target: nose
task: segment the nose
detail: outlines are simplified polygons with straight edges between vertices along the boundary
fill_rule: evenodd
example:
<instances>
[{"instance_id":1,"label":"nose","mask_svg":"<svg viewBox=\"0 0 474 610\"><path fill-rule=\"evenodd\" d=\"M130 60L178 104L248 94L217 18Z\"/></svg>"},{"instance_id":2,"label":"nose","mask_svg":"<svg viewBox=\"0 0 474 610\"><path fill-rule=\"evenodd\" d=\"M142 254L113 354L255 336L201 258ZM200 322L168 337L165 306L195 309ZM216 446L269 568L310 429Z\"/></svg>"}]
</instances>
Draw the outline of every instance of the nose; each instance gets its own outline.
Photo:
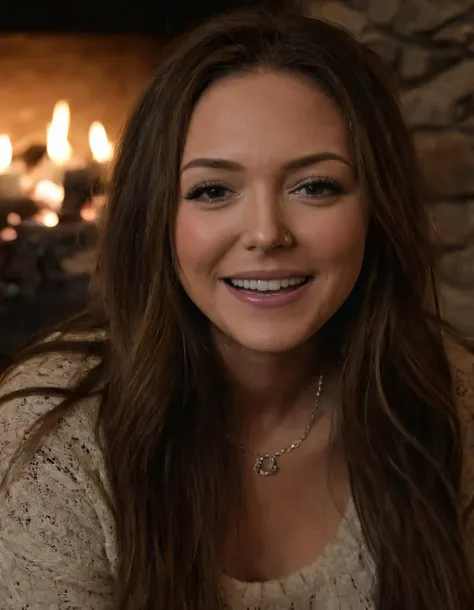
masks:
<instances>
[{"instance_id":1,"label":"nose","mask_svg":"<svg viewBox=\"0 0 474 610\"><path fill-rule=\"evenodd\" d=\"M285 247L290 245L289 234L288 228L283 207L277 195L269 192L265 192L254 196L247 201L247 206L245 217L245 228L243 238L245 248L249 250L265 252L281 247Z\"/></svg>"}]
</instances>

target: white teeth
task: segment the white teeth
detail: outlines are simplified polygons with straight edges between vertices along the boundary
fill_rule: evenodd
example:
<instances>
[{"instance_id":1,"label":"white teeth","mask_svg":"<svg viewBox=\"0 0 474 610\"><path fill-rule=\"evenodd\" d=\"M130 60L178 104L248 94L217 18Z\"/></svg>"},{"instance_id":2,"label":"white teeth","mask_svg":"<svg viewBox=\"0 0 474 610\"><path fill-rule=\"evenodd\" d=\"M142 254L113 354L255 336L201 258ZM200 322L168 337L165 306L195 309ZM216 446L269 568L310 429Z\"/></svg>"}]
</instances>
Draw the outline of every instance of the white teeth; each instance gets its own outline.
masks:
<instances>
[{"instance_id":1,"label":"white teeth","mask_svg":"<svg viewBox=\"0 0 474 610\"><path fill-rule=\"evenodd\" d=\"M290 286L297 286L305 282L306 276L294 277L288 278L267 280L253 279L230 279L229 281L233 286L247 290L254 290L262 292L275 292L281 289L287 288Z\"/></svg>"}]
</instances>

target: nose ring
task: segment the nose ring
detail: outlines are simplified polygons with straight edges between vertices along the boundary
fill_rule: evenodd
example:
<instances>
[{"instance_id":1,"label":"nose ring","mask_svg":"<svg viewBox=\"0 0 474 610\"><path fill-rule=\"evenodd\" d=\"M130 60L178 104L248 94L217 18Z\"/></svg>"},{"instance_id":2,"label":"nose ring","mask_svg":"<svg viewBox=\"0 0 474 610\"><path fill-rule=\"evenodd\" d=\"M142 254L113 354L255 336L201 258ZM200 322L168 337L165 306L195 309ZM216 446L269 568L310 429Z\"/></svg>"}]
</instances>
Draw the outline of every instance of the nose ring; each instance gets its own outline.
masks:
<instances>
[{"instance_id":1,"label":"nose ring","mask_svg":"<svg viewBox=\"0 0 474 610\"><path fill-rule=\"evenodd\" d=\"M286 230L283 234L284 245L287 246L293 245L292 244L292 239L290 233L287 231Z\"/></svg>"}]
</instances>

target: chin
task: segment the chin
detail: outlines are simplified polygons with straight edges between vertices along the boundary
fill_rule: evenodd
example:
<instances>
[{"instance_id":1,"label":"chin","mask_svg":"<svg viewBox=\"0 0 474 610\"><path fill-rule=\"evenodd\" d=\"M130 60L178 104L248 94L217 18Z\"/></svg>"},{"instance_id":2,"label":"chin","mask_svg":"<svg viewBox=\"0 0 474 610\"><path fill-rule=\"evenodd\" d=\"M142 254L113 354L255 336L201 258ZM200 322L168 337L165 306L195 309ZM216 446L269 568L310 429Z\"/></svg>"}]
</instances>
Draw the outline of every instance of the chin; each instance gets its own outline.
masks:
<instances>
[{"instance_id":1,"label":"chin","mask_svg":"<svg viewBox=\"0 0 474 610\"><path fill-rule=\"evenodd\" d=\"M228 334L228 337L235 343L247 350L263 354L281 354L290 352L308 343L314 335L314 333L296 334L294 332L286 334L281 332L263 333L242 333L241 331L237 333Z\"/></svg>"}]
</instances>

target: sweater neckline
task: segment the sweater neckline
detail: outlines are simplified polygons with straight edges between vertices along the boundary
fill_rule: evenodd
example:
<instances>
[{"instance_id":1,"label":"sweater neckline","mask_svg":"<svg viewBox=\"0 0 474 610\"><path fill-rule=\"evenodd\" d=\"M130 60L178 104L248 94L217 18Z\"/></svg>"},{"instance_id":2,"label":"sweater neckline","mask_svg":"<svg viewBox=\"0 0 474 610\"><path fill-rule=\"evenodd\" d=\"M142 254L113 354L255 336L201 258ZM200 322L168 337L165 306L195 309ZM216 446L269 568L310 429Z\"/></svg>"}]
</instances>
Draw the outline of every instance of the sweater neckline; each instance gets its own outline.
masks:
<instances>
[{"instance_id":1,"label":"sweater neckline","mask_svg":"<svg viewBox=\"0 0 474 610\"><path fill-rule=\"evenodd\" d=\"M362 541L361 530L354 502L351 496L345 514L342 518L337 531L335 535L311 563L297 571L277 579L260 582L245 582L223 574L223 585L226 595L233 599L237 599L245 604L253 605L263 601L276 601L284 597L297 598L315 591L327 584L333 576L340 574L345 568L347 561L354 557L359 558Z\"/></svg>"}]
</instances>

